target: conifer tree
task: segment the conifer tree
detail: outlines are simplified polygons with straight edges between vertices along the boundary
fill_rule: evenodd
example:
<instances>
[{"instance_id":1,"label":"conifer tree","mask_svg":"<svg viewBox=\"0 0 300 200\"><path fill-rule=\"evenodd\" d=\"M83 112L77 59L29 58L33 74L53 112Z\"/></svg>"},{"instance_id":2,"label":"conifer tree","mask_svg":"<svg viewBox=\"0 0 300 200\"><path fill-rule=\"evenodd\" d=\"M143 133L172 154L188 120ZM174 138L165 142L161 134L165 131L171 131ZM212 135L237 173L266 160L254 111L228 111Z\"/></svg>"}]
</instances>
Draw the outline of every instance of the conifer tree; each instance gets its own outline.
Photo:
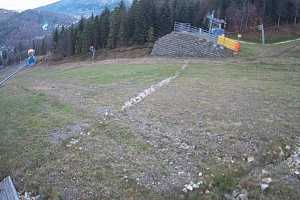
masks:
<instances>
[{"instance_id":1,"label":"conifer tree","mask_svg":"<svg viewBox=\"0 0 300 200\"><path fill-rule=\"evenodd\" d=\"M173 24L172 20L171 11L169 5L169 1L165 1L165 2L160 10L160 20L159 24L160 30L159 35L162 36L171 32L172 30Z\"/></svg>"},{"instance_id":2,"label":"conifer tree","mask_svg":"<svg viewBox=\"0 0 300 200\"><path fill-rule=\"evenodd\" d=\"M57 48L59 37L59 33L58 28L56 28L53 34L54 49L58 49Z\"/></svg>"}]
</instances>

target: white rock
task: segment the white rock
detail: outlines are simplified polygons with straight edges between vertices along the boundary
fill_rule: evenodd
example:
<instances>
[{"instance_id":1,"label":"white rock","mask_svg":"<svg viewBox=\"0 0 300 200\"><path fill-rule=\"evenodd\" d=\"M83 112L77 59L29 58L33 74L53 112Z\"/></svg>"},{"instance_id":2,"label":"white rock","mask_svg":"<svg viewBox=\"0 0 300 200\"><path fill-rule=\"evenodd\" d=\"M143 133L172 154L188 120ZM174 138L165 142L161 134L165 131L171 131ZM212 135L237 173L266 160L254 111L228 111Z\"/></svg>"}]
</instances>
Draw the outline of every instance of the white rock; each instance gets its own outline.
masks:
<instances>
[{"instance_id":1,"label":"white rock","mask_svg":"<svg viewBox=\"0 0 300 200\"><path fill-rule=\"evenodd\" d=\"M269 189L269 184L263 183L261 183L260 186L262 191L265 191L268 187Z\"/></svg>"},{"instance_id":2,"label":"white rock","mask_svg":"<svg viewBox=\"0 0 300 200\"><path fill-rule=\"evenodd\" d=\"M281 147L279 147L280 151L280 156L284 156L285 155Z\"/></svg>"},{"instance_id":3,"label":"white rock","mask_svg":"<svg viewBox=\"0 0 300 200\"><path fill-rule=\"evenodd\" d=\"M270 184L272 182L272 178L268 177L269 178L263 178L262 181L264 183Z\"/></svg>"},{"instance_id":4,"label":"white rock","mask_svg":"<svg viewBox=\"0 0 300 200\"><path fill-rule=\"evenodd\" d=\"M203 176L203 173L201 172L199 172L198 176L201 177Z\"/></svg>"},{"instance_id":5,"label":"white rock","mask_svg":"<svg viewBox=\"0 0 300 200\"><path fill-rule=\"evenodd\" d=\"M195 189L198 189L199 187L199 185L198 184L194 184L191 186Z\"/></svg>"},{"instance_id":6,"label":"white rock","mask_svg":"<svg viewBox=\"0 0 300 200\"><path fill-rule=\"evenodd\" d=\"M73 139L70 141L70 143L75 145L75 144L79 143L79 140Z\"/></svg>"},{"instance_id":7,"label":"white rock","mask_svg":"<svg viewBox=\"0 0 300 200\"><path fill-rule=\"evenodd\" d=\"M185 172L181 171L177 173L179 174L177 175L180 175L185 174L183 173Z\"/></svg>"},{"instance_id":8,"label":"white rock","mask_svg":"<svg viewBox=\"0 0 300 200\"><path fill-rule=\"evenodd\" d=\"M203 181L200 181L196 184L202 185L203 183Z\"/></svg>"},{"instance_id":9,"label":"white rock","mask_svg":"<svg viewBox=\"0 0 300 200\"><path fill-rule=\"evenodd\" d=\"M191 191L193 190L193 189L192 185L187 185L187 187L186 188Z\"/></svg>"},{"instance_id":10,"label":"white rock","mask_svg":"<svg viewBox=\"0 0 300 200\"><path fill-rule=\"evenodd\" d=\"M254 161L255 160L253 156L251 156L247 158L248 163L250 163Z\"/></svg>"},{"instance_id":11,"label":"white rock","mask_svg":"<svg viewBox=\"0 0 300 200\"><path fill-rule=\"evenodd\" d=\"M28 192L25 192L24 199L25 200L30 200L30 196Z\"/></svg>"}]
</instances>

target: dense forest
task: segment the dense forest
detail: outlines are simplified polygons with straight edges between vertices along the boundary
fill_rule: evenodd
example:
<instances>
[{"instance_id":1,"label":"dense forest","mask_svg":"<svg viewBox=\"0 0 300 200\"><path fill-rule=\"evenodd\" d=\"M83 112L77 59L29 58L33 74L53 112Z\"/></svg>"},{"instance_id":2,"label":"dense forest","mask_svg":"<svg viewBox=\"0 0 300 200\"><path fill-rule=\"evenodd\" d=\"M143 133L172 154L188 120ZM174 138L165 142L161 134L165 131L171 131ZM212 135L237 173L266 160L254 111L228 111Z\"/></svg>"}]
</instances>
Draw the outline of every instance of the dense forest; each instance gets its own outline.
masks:
<instances>
[{"instance_id":1,"label":"dense forest","mask_svg":"<svg viewBox=\"0 0 300 200\"><path fill-rule=\"evenodd\" d=\"M142 45L146 43L152 43L158 38L172 31L173 27L175 21L190 23L198 27L207 27L207 22L206 15L214 9L216 17L221 18L226 20L226 32L244 32L255 31L257 26L262 23L269 26L276 26L279 31L281 24L297 24L299 19L300 4L300 0L134 0L132 5L129 8L122 2L113 10L106 9L98 15L96 14L87 19L83 18L77 23L69 27L61 27L56 29L51 37L47 37L40 41L34 41L31 46L36 49L38 54L45 54L50 51L56 54L67 56L78 54L84 54L88 52L90 45L94 45L96 49L107 48L113 48L136 45ZM16 47L15 52L22 52L22 44L20 48Z\"/></svg>"},{"instance_id":2,"label":"dense forest","mask_svg":"<svg viewBox=\"0 0 300 200\"><path fill-rule=\"evenodd\" d=\"M297 23L300 6L300 0L162 0L134 0L131 7L127 9L123 2L111 12L107 8L100 16L93 16L88 19L81 19L78 25L60 29L55 31L53 38L54 42L54 49L58 52L68 55L78 54L87 52L90 45L94 45L96 49L103 48L113 48L138 44L143 44L154 41L158 38L172 31L173 27L175 21L192 23L196 27L207 27L206 15L214 9L218 18L226 19L227 23L226 31L237 32L255 31L258 24L264 23L270 25L276 25L279 29L281 24L286 23Z\"/></svg>"}]
</instances>

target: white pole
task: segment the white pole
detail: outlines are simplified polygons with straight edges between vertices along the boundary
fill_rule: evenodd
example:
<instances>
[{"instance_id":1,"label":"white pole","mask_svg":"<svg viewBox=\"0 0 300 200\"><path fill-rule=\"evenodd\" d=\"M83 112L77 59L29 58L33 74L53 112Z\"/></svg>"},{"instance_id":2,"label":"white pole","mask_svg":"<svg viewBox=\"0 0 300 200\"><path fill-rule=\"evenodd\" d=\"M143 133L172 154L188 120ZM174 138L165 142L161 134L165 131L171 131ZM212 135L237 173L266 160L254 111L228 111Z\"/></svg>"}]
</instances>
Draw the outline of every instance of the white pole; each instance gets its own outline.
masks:
<instances>
[{"instance_id":1,"label":"white pole","mask_svg":"<svg viewBox=\"0 0 300 200\"><path fill-rule=\"evenodd\" d=\"M265 35L264 26L262 23L261 27L262 25L262 31L261 29L262 35L262 44L265 45Z\"/></svg>"}]
</instances>

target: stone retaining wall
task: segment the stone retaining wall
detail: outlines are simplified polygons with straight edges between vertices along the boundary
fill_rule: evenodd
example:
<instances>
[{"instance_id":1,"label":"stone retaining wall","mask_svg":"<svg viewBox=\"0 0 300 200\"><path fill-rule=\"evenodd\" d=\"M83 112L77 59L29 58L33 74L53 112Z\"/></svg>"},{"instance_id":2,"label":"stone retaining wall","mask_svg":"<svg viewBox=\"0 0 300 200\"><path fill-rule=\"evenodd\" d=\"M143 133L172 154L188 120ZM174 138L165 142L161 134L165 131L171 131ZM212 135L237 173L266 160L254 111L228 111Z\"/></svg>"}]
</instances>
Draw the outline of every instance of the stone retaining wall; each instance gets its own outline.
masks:
<instances>
[{"instance_id":1,"label":"stone retaining wall","mask_svg":"<svg viewBox=\"0 0 300 200\"><path fill-rule=\"evenodd\" d=\"M192 35L188 33L181 33L173 32L167 35L166 35L158 40L155 44L152 51L151 55L156 56L160 56L183 57L227 57L232 56L232 52L217 45L214 42L210 41L204 37L203 38Z\"/></svg>"}]
</instances>

